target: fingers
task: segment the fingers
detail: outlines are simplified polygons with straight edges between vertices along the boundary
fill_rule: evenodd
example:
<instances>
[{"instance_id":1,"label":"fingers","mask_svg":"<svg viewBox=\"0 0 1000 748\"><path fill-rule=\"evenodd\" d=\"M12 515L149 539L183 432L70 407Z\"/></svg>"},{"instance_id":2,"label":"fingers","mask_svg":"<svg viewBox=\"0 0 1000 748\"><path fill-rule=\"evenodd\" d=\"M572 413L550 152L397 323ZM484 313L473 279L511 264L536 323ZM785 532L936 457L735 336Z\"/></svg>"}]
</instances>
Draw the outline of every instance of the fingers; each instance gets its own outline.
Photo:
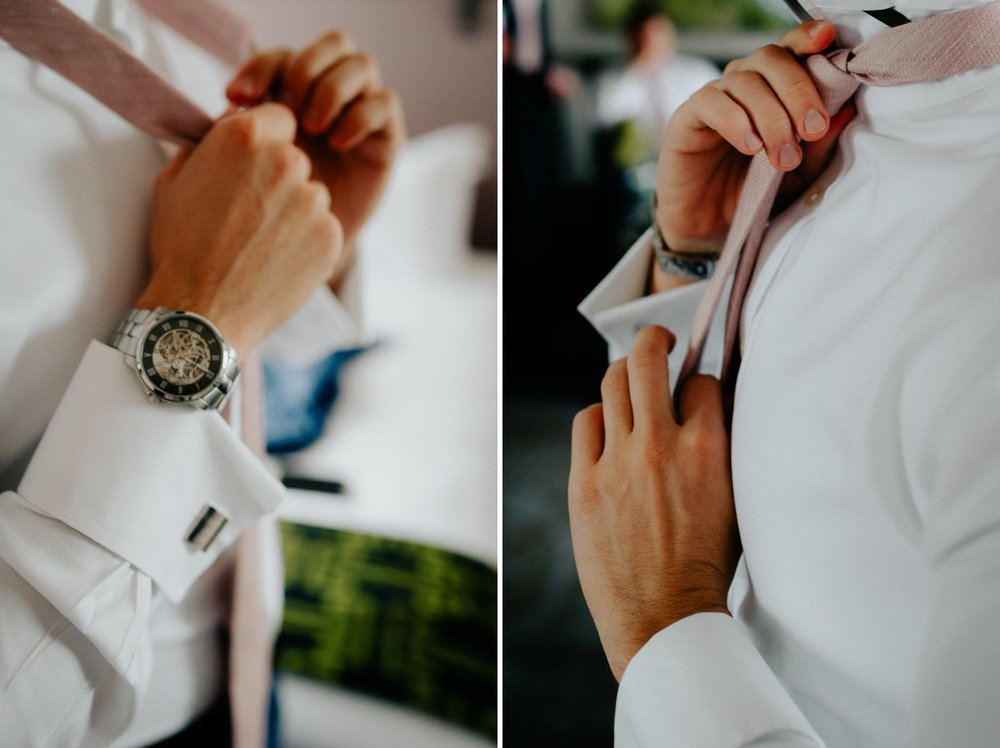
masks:
<instances>
[{"instance_id":1,"label":"fingers","mask_svg":"<svg viewBox=\"0 0 1000 748\"><path fill-rule=\"evenodd\" d=\"M240 142L244 145L253 145L266 140L276 140L288 143L294 142L297 128L296 118L285 106L269 103L222 117L205 140L214 139L214 132L225 132L234 142Z\"/></svg>"},{"instance_id":2,"label":"fingers","mask_svg":"<svg viewBox=\"0 0 1000 748\"><path fill-rule=\"evenodd\" d=\"M757 136L762 140L770 161L777 170L787 172L798 167L804 155L798 141L811 142L821 140L829 131L829 118L815 85L797 57L821 51L833 41L835 34L833 25L822 21L797 26L782 37L781 43L765 46L746 58L736 60L728 65L721 79L709 86L723 92L746 113L753 127L750 131L732 112L732 105L724 102L716 96L710 101L703 97L711 111L701 113L707 119L725 117L730 121L733 132L717 131L732 145L745 154L752 154Z\"/></svg>"},{"instance_id":3,"label":"fingers","mask_svg":"<svg viewBox=\"0 0 1000 748\"><path fill-rule=\"evenodd\" d=\"M614 361L609 367L601 383L604 432L607 444L612 446L625 440L632 432L634 427L649 427L653 429L662 429L676 424L669 384L668 355L675 342L675 337L668 329L658 326L646 326L637 334L633 350L627 358Z\"/></svg>"},{"instance_id":4,"label":"fingers","mask_svg":"<svg viewBox=\"0 0 1000 748\"><path fill-rule=\"evenodd\" d=\"M825 171L837 149L839 136L856 115L857 111L854 101L848 101L831 120L827 133L820 140L810 143L804 144L802 162L799 168L784 176L775 205L777 210L783 210Z\"/></svg>"},{"instance_id":5,"label":"fingers","mask_svg":"<svg viewBox=\"0 0 1000 748\"><path fill-rule=\"evenodd\" d=\"M380 84L380 77L374 59L364 53L358 53L343 58L326 71L315 84L308 98L302 119L304 129L311 134L318 134L327 130L333 122L349 104L363 94L377 89Z\"/></svg>"},{"instance_id":6,"label":"fingers","mask_svg":"<svg viewBox=\"0 0 1000 748\"><path fill-rule=\"evenodd\" d=\"M297 113L301 112L311 88L318 80L323 73L334 66L344 58L355 51L354 44L344 32L332 29L286 62L282 78L282 87L281 102Z\"/></svg>"},{"instance_id":7,"label":"fingers","mask_svg":"<svg viewBox=\"0 0 1000 748\"><path fill-rule=\"evenodd\" d=\"M370 158L386 160L397 151L405 137L402 122L401 105L397 95L391 91L383 91L367 96L353 103L335 124L328 138L328 144L336 150L346 151L355 148L367 139L371 138L371 144L365 147L371 151L364 154Z\"/></svg>"},{"instance_id":8,"label":"fingers","mask_svg":"<svg viewBox=\"0 0 1000 748\"><path fill-rule=\"evenodd\" d=\"M763 141L769 160L778 171L788 171L797 167L801 160L801 149L797 142L794 126L782 102L763 76L755 71L729 72L719 84L733 101L745 110L753 124L754 130Z\"/></svg>"},{"instance_id":9,"label":"fingers","mask_svg":"<svg viewBox=\"0 0 1000 748\"><path fill-rule=\"evenodd\" d=\"M803 145L803 160L798 172L804 183L809 184L825 170L837 147L838 137L857 114L856 106L852 100L847 102L831 120L827 133L820 140Z\"/></svg>"},{"instance_id":10,"label":"fingers","mask_svg":"<svg viewBox=\"0 0 1000 748\"><path fill-rule=\"evenodd\" d=\"M598 461L602 454L604 443L604 425L602 404L596 403L579 412L574 419L572 429L572 463L594 464Z\"/></svg>"},{"instance_id":11,"label":"fingers","mask_svg":"<svg viewBox=\"0 0 1000 748\"><path fill-rule=\"evenodd\" d=\"M282 49L258 55L247 62L227 88L227 98L243 107L258 104L272 94L298 117L303 131L311 135L326 135L327 143L334 150L346 151L362 146L361 155L374 161L386 161L394 156L405 138L401 103L395 92L383 89L378 65L372 56L356 49L350 38L341 31L334 30L322 36L297 55Z\"/></svg>"},{"instance_id":12,"label":"fingers","mask_svg":"<svg viewBox=\"0 0 1000 748\"><path fill-rule=\"evenodd\" d=\"M632 430L633 421L626 359L620 359L611 363L601 383L601 392L606 441L609 446L625 440Z\"/></svg>"},{"instance_id":13,"label":"fingers","mask_svg":"<svg viewBox=\"0 0 1000 748\"><path fill-rule=\"evenodd\" d=\"M669 386L668 355L675 342L673 334L665 328L658 326L646 326L637 334L632 352L627 360L628 380L635 426L648 425L661 428L675 423L673 407Z\"/></svg>"},{"instance_id":14,"label":"fingers","mask_svg":"<svg viewBox=\"0 0 1000 748\"><path fill-rule=\"evenodd\" d=\"M691 377L685 384L680 394L680 403L682 423L687 424L693 421L702 420L706 422L724 423L725 413L723 406L721 385L718 379L711 376L698 374Z\"/></svg>"},{"instance_id":15,"label":"fingers","mask_svg":"<svg viewBox=\"0 0 1000 748\"><path fill-rule=\"evenodd\" d=\"M711 84L699 90L683 105L677 111L675 116L671 121L670 126L687 127L692 134L700 132L707 136L710 131L716 133L745 155L754 155L763 147L764 143L757 134L752 121L744 108L722 90Z\"/></svg>"},{"instance_id":16,"label":"fingers","mask_svg":"<svg viewBox=\"0 0 1000 748\"><path fill-rule=\"evenodd\" d=\"M230 101L241 106L250 106L259 102L268 94L272 86L279 77L283 67L292 56L290 50L280 49L267 52L254 56L241 68L227 88L226 95Z\"/></svg>"}]
</instances>

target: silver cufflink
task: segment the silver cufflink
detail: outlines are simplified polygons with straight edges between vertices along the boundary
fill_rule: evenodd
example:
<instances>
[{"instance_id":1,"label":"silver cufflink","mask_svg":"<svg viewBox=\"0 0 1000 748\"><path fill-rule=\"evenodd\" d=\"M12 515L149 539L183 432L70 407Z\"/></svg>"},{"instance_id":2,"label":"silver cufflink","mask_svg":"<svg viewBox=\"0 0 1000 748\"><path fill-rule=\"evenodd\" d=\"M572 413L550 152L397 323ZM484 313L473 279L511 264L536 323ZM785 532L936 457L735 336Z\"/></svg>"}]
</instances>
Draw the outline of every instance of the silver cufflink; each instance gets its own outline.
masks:
<instances>
[{"instance_id":1,"label":"silver cufflink","mask_svg":"<svg viewBox=\"0 0 1000 748\"><path fill-rule=\"evenodd\" d=\"M204 552L209 548L228 521L228 517L210 505L206 504L192 523L186 537L186 541Z\"/></svg>"}]
</instances>

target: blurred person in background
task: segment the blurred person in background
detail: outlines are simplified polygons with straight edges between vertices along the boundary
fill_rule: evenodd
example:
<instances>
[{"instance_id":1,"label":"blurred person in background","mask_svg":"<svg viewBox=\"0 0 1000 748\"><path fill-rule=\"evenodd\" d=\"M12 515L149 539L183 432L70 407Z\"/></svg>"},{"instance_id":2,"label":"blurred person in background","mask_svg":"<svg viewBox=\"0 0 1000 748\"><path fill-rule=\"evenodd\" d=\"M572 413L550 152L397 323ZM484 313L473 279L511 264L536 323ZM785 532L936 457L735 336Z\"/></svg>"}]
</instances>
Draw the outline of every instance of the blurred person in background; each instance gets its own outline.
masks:
<instances>
[{"instance_id":1,"label":"blurred person in background","mask_svg":"<svg viewBox=\"0 0 1000 748\"><path fill-rule=\"evenodd\" d=\"M595 139L595 160L602 172L603 206L607 221L615 225L623 252L649 225L651 200L656 184L656 160L669 118L688 97L718 76L718 69L710 61L677 52L677 30L657 4L639 3L628 15L625 27L629 60L625 69L607 72L600 77L597 88L595 117L598 128Z\"/></svg>"},{"instance_id":2,"label":"blurred person in background","mask_svg":"<svg viewBox=\"0 0 1000 748\"><path fill-rule=\"evenodd\" d=\"M300 50L266 50L250 56L235 75L135 3L74 0L61 4L13 0L0 5L0 56L0 87L7 105L0 156L0 214L4 228L0 305L6 325L0 344L0 718L5 746L237 745L258 748L277 739L269 641L280 622L281 574L271 512L286 494L239 436L254 441L254 422L240 422L252 389L236 386L228 425L217 409L256 347L279 329L295 328L295 339L328 351L357 341L350 305L340 297L352 274L354 240L379 201L405 133L397 94L383 85L375 59L340 31L329 32ZM221 112L200 143L170 158L168 148L17 49L27 39L74 51L90 39L100 50L74 67L91 69L100 83L102 62L129 52L109 50L118 41L149 65L149 75L125 94L165 90L151 83L164 75L208 111ZM163 404L167 395L194 391L212 381L199 405ZM256 644L229 658L227 640ZM153 346L140 368L136 339ZM226 381L216 369L223 349ZM111 89L126 82L104 75ZM244 628L232 626L242 609Z\"/></svg>"},{"instance_id":3,"label":"blurred person in background","mask_svg":"<svg viewBox=\"0 0 1000 748\"><path fill-rule=\"evenodd\" d=\"M692 93L718 77L719 71L711 62L677 52L676 31L672 22L656 5L641 4L631 11L626 22L628 61L625 70L604 73L597 86L596 122L604 128L628 123L639 131L634 136L640 140L635 147L642 150L643 159L654 161L671 115Z\"/></svg>"}]
</instances>

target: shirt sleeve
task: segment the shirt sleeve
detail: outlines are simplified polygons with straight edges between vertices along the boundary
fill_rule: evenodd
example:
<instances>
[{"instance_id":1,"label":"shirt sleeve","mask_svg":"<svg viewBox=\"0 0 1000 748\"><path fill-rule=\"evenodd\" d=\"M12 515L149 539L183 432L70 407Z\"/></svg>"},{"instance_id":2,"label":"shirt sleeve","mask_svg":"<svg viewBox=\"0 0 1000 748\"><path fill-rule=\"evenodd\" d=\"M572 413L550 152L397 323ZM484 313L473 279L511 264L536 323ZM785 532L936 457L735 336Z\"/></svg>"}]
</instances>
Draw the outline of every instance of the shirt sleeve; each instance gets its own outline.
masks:
<instances>
[{"instance_id":1,"label":"shirt sleeve","mask_svg":"<svg viewBox=\"0 0 1000 748\"><path fill-rule=\"evenodd\" d=\"M327 286L321 286L291 318L269 336L260 349L262 357L270 363L306 367L326 358L336 351L361 346L363 342L360 295L361 291L359 263L355 262L345 275L338 293L334 294Z\"/></svg>"},{"instance_id":2,"label":"shirt sleeve","mask_svg":"<svg viewBox=\"0 0 1000 748\"><path fill-rule=\"evenodd\" d=\"M816 748L824 745L736 621L724 614L706 613L685 618L655 635L633 658L623 676L616 706L615 743L621 748L645 748L651 746L718 746L728 748L756 746ZM708 282L697 282L655 295L645 296L652 255L652 233L648 230L578 308L607 341L611 360L629 354L637 331L649 324L661 324L674 332L678 340L670 357L672 387L686 354L694 313ZM713 323L702 362L702 371L717 375L721 367L723 316L719 313Z\"/></svg>"},{"instance_id":3,"label":"shirt sleeve","mask_svg":"<svg viewBox=\"0 0 1000 748\"><path fill-rule=\"evenodd\" d=\"M658 633L633 657L625 671L618 694L615 723L615 744L620 748L647 748L653 746L715 746L722 748L753 746L784 746L788 748L816 748L824 745L736 621L722 613L704 613L684 618Z\"/></svg>"},{"instance_id":4,"label":"shirt sleeve","mask_svg":"<svg viewBox=\"0 0 1000 748\"><path fill-rule=\"evenodd\" d=\"M277 508L285 492L217 413L151 403L116 349L92 342L38 445L17 491L0 494L0 599L0 723L12 745L107 745L129 725L148 678L152 658L148 630L150 602L156 591L176 602L250 523ZM206 505L229 518L213 543L204 552L185 541Z\"/></svg>"},{"instance_id":5,"label":"shirt sleeve","mask_svg":"<svg viewBox=\"0 0 1000 748\"><path fill-rule=\"evenodd\" d=\"M676 344L670 356L671 387L675 382L686 353L695 311L707 285L707 281L700 281L653 295L645 295L652 258L652 230L649 230L633 245L613 269L584 300L578 309L607 341L611 360L626 356L631 351L636 333L643 327L653 324L661 325L671 330L676 336ZM703 356L701 372L717 375L721 372L724 314L717 314L712 324ZM720 309L725 309L728 303L728 289L720 304Z\"/></svg>"}]
</instances>

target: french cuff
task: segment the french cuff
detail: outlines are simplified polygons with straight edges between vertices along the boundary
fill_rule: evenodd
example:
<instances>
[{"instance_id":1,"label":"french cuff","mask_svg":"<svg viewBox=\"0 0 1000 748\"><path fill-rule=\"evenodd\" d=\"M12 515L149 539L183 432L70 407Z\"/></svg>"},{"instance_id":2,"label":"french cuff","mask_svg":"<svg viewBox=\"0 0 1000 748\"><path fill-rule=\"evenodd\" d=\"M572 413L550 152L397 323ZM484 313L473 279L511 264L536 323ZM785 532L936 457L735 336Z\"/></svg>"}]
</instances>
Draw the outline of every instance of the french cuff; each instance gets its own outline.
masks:
<instances>
[{"instance_id":1,"label":"french cuff","mask_svg":"<svg viewBox=\"0 0 1000 748\"><path fill-rule=\"evenodd\" d=\"M218 413L179 406L152 404L117 350L95 341L90 344L29 465L17 493L34 511L56 518L121 557L151 577L173 603L181 600L194 580L256 519L276 509L286 493ZM203 550L208 533L215 535Z\"/></svg>"},{"instance_id":2,"label":"french cuff","mask_svg":"<svg viewBox=\"0 0 1000 748\"><path fill-rule=\"evenodd\" d=\"M651 228L634 244L610 272L581 303L578 309L604 338L609 345L609 359L614 360L628 355L632 348L636 333L645 326L656 324L669 328L677 338L670 357L671 386L675 381L686 354L695 313L708 281L700 281L652 295L645 295L653 254L653 241ZM701 372L718 375L721 370L724 314L719 312L713 319L702 360ZM720 310L728 306L728 287L720 303Z\"/></svg>"},{"instance_id":3,"label":"french cuff","mask_svg":"<svg viewBox=\"0 0 1000 748\"><path fill-rule=\"evenodd\" d=\"M341 284L339 295L334 293L326 286L321 286L293 316L269 336L259 348L263 360L300 367L307 367L325 359L338 350L357 347L363 344L360 318L358 263L354 263L353 267L347 271Z\"/></svg>"},{"instance_id":4,"label":"french cuff","mask_svg":"<svg viewBox=\"0 0 1000 748\"><path fill-rule=\"evenodd\" d=\"M645 748L656 746L735 748L772 736L795 737L789 744L822 748L823 743L735 620L721 613L701 613L680 620L658 633L632 658L623 675L617 698L615 722L615 745L619 748Z\"/></svg>"}]
</instances>

